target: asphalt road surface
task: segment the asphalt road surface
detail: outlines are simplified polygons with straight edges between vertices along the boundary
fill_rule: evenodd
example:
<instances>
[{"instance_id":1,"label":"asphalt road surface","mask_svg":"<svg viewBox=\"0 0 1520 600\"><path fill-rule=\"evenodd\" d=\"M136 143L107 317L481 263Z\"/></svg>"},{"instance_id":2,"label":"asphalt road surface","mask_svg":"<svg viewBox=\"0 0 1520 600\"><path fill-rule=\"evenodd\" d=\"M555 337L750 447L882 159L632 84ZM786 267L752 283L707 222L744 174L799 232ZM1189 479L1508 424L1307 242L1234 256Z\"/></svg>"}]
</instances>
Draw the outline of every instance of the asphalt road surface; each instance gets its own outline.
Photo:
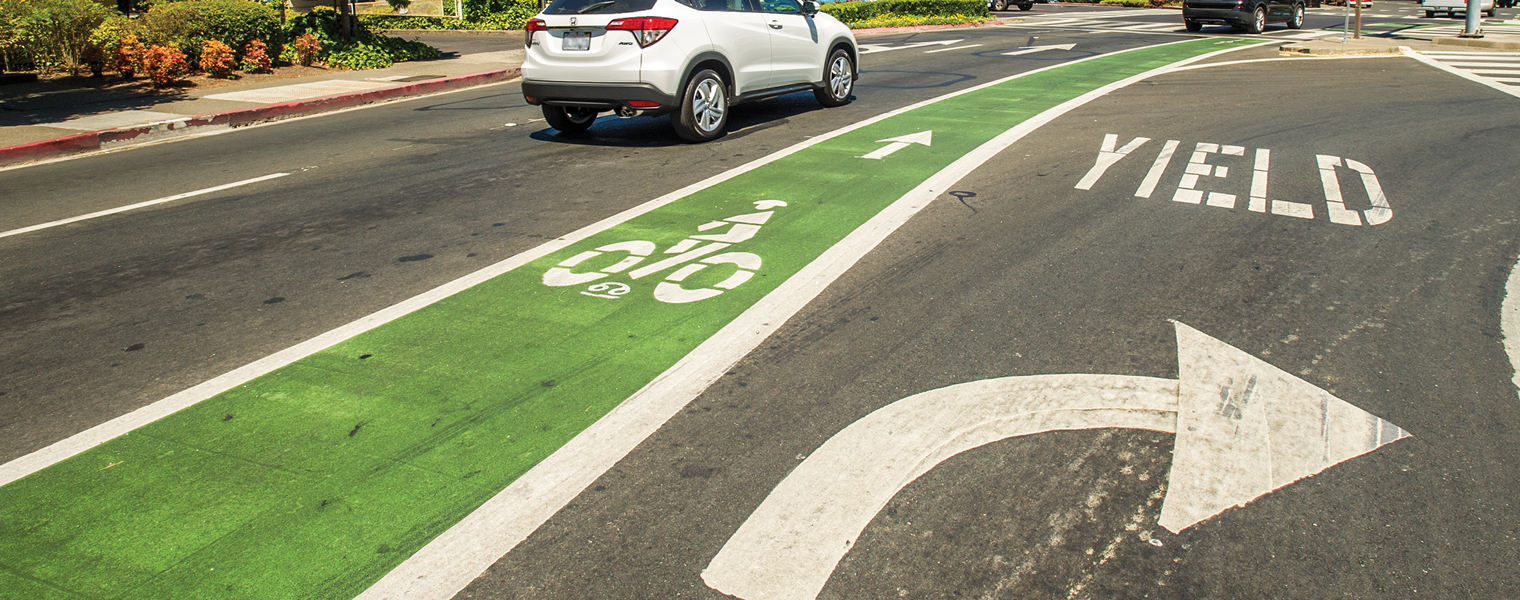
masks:
<instances>
[{"instance_id":1,"label":"asphalt road surface","mask_svg":"<svg viewBox=\"0 0 1520 600\"><path fill-rule=\"evenodd\" d=\"M665 281L692 288L754 276L655 325L596 311L620 302L655 311L648 286L554 289L541 265L569 264L580 243L514 272L312 359L307 399L271 395L284 370L250 383L244 405L217 399L1 489L0 597L353 597L459 519L425 523L389 538L380 516L329 530L313 524L342 508L391 516L449 503L456 488L288 491L280 473L299 480L325 468L315 450L394 434L384 413L360 418L364 401L417 419L460 393L421 380L477 389L541 388L555 409L509 417L605 412L645 384L638 366L674 355L694 364L731 350L685 340L718 303L797 301L727 362L643 438L617 439L631 450L564 490L541 526L516 513L462 543L489 547L513 521L531 522L510 552L486 557L458 598L721 598L730 587L718 559L796 472L874 472L893 467L887 456L832 453L828 444L887 407L955 385L1018 377L1081 397L1097 375L1179 390L1176 427L1052 425L925 461L854 534L814 591L795 584L777 598L1211 598L1498 598L1520 587L1516 393L1500 321L1518 252L1513 141L1520 132L1520 103L1502 84L1483 85L1409 57L1279 61L1274 46L1235 50L1086 97L942 186L924 182L997 132L1020 123L1023 103L1060 103L1063 85L1087 90L1158 64L1244 43L1164 32L1024 25L871 36L854 103L825 111L805 93L736 108L727 138L701 146L679 143L665 119L606 117L580 138L547 129L514 82L0 173L0 231L277 174L283 175L148 208L1 239L0 462L15 459L677 190L705 188L607 233L673 242L714 217L752 254ZM1181 494L1190 385L1214 395L1204 411L1231 419L1302 398L1387 419L1365 455L1331 459L1327 429L1323 465L1269 483L1177 532L1163 524ZM441 455L406 446L410 478L491 478L523 452L485 417L463 417ZM932 145L831 133L894 110L913 109L859 130L933 131ZM574 365L492 366L491 356L532 356L563 336ZM237 459L165 469L175 458L122 444L167 444ZM825 250L858 246L860 255L827 276L803 268ZM1229 356L1255 376L1203 381L1199 364ZM277 560L314 562L302 547L343 566L275 577ZM180 514L125 491L202 499ZM498 323L548 301L531 331ZM819 485L820 503L848 507L864 501ZM575 339L583 314L617 335ZM278 539L279 552L226 548L237 540ZM254 491L201 487L198 469ZM271 438L261 458L235 440ZM602 406L597 386L630 387ZM817 297L796 293L792 283L817 280ZM262 493L272 508L236 515ZM1291 447L1241 455L1279 460ZM352 456L394 456L364 445ZM433 426L471 408L443 410ZM157 542L154 528L184 532ZM1005 77L1068 65L985 87ZM754 166L784 149L796 155Z\"/></svg>"}]
</instances>

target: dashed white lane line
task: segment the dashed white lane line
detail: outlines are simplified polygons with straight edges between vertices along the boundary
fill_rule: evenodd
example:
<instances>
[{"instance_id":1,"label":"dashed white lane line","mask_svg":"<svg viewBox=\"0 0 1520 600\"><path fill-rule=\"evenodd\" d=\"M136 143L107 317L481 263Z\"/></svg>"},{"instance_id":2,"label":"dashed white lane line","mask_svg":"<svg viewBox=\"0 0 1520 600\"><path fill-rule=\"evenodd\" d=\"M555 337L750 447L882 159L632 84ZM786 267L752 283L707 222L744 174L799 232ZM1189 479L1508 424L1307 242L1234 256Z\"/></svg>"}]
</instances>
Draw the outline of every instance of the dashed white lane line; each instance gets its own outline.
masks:
<instances>
[{"instance_id":1,"label":"dashed white lane line","mask_svg":"<svg viewBox=\"0 0 1520 600\"><path fill-rule=\"evenodd\" d=\"M969 45L961 46L956 47L925 51L924 53L933 53L950 51L955 50L960 50L978 47L983 46L983 44L973 44Z\"/></svg>"},{"instance_id":2,"label":"dashed white lane line","mask_svg":"<svg viewBox=\"0 0 1520 600\"><path fill-rule=\"evenodd\" d=\"M289 173L277 173L162 198L96 212L7 231L0 233L0 238L23 234L68 224L171 202L205 194L224 190L282 177L289 175Z\"/></svg>"}]
</instances>

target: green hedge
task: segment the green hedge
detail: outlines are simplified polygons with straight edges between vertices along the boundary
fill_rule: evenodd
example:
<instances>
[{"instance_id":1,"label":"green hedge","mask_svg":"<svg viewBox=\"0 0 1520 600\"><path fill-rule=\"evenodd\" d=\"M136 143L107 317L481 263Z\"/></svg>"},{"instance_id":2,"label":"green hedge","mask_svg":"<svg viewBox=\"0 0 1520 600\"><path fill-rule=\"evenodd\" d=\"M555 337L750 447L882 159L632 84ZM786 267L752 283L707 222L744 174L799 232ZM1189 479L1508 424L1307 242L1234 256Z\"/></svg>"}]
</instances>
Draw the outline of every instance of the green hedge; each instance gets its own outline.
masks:
<instances>
[{"instance_id":1,"label":"green hedge","mask_svg":"<svg viewBox=\"0 0 1520 600\"><path fill-rule=\"evenodd\" d=\"M264 41L272 53L278 55L283 41L280 37L281 28L278 13L267 5L250 0L190 0L179 2L163 2L155 4L141 20L149 33L147 43L161 45L174 45L185 54L188 62L195 65L206 40L218 40L233 48L240 59L248 41L255 39Z\"/></svg>"},{"instance_id":2,"label":"green hedge","mask_svg":"<svg viewBox=\"0 0 1520 600\"><path fill-rule=\"evenodd\" d=\"M378 15L360 15L359 19L365 26L374 29L482 30L522 30L527 22L540 11L537 0L493 0L489 3L483 0L479 2L465 2L466 19L427 17L402 17ZM451 3L445 2L445 7L452 7Z\"/></svg>"},{"instance_id":3,"label":"green hedge","mask_svg":"<svg viewBox=\"0 0 1520 600\"><path fill-rule=\"evenodd\" d=\"M359 28L353 40L342 40L340 33L340 27L336 11L328 7L318 7L308 13L289 20L286 24L284 35L290 41L309 32L323 44L317 58L333 67L347 69L367 69L389 67L395 62L436 59L441 53L434 47L418 42L375 34L369 30L365 20L361 16Z\"/></svg>"},{"instance_id":4,"label":"green hedge","mask_svg":"<svg viewBox=\"0 0 1520 600\"><path fill-rule=\"evenodd\" d=\"M879 23L907 17L938 17L942 18L961 17L991 19L986 0L875 0L823 4L820 10L831 15L847 25L858 28L857 24L875 25Z\"/></svg>"}]
</instances>

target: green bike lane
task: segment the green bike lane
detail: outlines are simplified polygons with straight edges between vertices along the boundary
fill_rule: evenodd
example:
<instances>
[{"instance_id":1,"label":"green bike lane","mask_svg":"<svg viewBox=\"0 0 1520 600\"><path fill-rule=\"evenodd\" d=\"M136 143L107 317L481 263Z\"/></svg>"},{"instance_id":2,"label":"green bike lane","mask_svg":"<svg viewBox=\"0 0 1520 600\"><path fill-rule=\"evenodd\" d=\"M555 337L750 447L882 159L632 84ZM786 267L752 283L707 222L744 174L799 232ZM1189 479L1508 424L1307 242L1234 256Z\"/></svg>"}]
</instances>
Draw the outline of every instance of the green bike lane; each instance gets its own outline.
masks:
<instances>
[{"instance_id":1,"label":"green bike lane","mask_svg":"<svg viewBox=\"0 0 1520 600\"><path fill-rule=\"evenodd\" d=\"M1243 43L1209 39L1121 52L1023 76L933 102L833 137L628 220L588 238L15 481L0 491L0 598L341 598L361 592L649 383L840 240L946 166L1027 119L1083 94L1146 71ZM859 158L884 146L880 140L932 130L932 146L911 145L880 161ZM575 274L616 271L575 285L546 285L546 272L551 283L569 283Z\"/></svg>"}]
</instances>

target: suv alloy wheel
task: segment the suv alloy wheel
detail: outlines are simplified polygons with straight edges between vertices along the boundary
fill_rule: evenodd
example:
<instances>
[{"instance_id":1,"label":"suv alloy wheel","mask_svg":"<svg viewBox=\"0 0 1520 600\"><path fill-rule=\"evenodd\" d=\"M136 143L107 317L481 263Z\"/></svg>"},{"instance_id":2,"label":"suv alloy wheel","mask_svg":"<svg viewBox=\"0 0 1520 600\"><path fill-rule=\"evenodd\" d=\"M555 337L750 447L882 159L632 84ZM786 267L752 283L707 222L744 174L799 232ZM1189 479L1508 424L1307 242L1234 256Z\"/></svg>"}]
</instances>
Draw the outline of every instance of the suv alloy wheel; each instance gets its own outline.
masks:
<instances>
[{"instance_id":1,"label":"suv alloy wheel","mask_svg":"<svg viewBox=\"0 0 1520 600\"><path fill-rule=\"evenodd\" d=\"M718 74L710 70L703 70L692 77L686 88L680 110L673 123L676 132L683 139L694 142L703 142L715 139L723 135L728 113L728 103L725 83Z\"/></svg>"},{"instance_id":2,"label":"suv alloy wheel","mask_svg":"<svg viewBox=\"0 0 1520 600\"><path fill-rule=\"evenodd\" d=\"M1266 22L1266 9L1264 5L1257 5L1253 12L1251 20L1247 25L1246 29L1248 33L1257 34L1262 33L1265 28Z\"/></svg>"},{"instance_id":3,"label":"suv alloy wheel","mask_svg":"<svg viewBox=\"0 0 1520 600\"><path fill-rule=\"evenodd\" d=\"M853 63L848 52L840 49L834 51L830 56L825 77L825 87L814 89L815 99L822 105L826 107L837 107L848 103L853 87L853 81L855 76Z\"/></svg>"}]
</instances>

